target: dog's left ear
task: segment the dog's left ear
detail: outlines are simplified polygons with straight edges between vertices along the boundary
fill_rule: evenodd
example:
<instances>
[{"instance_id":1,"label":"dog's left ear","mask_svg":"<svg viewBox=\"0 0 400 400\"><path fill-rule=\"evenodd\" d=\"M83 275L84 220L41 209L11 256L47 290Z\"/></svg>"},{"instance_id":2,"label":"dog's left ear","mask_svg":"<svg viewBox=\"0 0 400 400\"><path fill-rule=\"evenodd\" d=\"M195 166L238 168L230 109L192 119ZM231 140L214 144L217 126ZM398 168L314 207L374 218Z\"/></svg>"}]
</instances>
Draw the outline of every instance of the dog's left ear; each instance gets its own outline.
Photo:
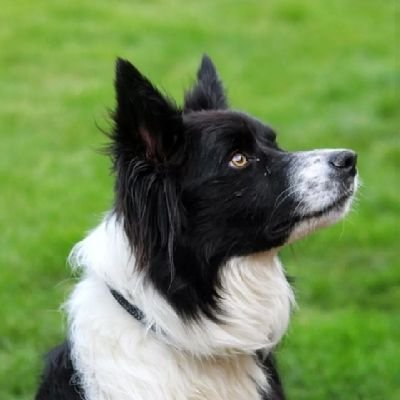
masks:
<instances>
[{"instance_id":1,"label":"dog's left ear","mask_svg":"<svg viewBox=\"0 0 400 400\"><path fill-rule=\"evenodd\" d=\"M228 108L228 104L223 86L212 60L206 55L204 55L201 62L197 75L197 82L192 89L188 90L185 94L184 108L184 112L206 110L211 110L224 109Z\"/></svg>"},{"instance_id":2,"label":"dog's left ear","mask_svg":"<svg viewBox=\"0 0 400 400\"><path fill-rule=\"evenodd\" d=\"M113 141L112 151L116 161L130 162L133 158L142 159L156 163L165 162L179 144L183 129L181 112L169 99L164 96L129 62L118 58L116 65L116 72L115 85L117 105L113 116L115 124L112 137Z\"/></svg>"}]
</instances>

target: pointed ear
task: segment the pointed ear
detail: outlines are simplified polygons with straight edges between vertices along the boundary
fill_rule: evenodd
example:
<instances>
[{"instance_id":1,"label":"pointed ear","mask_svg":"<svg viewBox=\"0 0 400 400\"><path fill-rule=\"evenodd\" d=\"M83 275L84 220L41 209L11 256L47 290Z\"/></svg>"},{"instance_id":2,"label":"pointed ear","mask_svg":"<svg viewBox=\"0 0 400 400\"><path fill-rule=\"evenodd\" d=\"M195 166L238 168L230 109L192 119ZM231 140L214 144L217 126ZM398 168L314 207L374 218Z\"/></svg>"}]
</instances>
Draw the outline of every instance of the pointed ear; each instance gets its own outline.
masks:
<instances>
[{"instance_id":1,"label":"pointed ear","mask_svg":"<svg viewBox=\"0 0 400 400\"><path fill-rule=\"evenodd\" d=\"M185 93L184 112L192 111L209 110L224 109L228 108L228 105L224 89L221 81L218 76L216 69L212 61L207 55L203 55L202 61L197 74L197 82L194 87Z\"/></svg>"},{"instance_id":2,"label":"pointed ear","mask_svg":"<svg viewBox=\"0 0 400 400\"><path fill-rule=\"evenodd\" d=\"M114 115L114 130L112 135L113 143L112 150L116 158L122 155L126 155L130 158L137 157L145 158L151 161L160 162L167 160L177 144L182 133L182 122L181 113L171 101L166 98L128 61L121 59L117 59L115 85L117 105Z\"/></svg>"}]
</instances>

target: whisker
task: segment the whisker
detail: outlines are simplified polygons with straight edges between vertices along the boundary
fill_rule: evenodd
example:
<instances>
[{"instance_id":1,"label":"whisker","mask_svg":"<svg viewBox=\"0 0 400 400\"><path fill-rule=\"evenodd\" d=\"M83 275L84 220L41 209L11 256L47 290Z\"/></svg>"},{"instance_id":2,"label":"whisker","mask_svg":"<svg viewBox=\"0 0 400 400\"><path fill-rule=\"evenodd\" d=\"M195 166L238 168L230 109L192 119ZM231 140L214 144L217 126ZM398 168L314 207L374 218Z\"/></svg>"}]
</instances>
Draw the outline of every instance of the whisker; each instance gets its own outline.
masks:
<instances>
[{"instance_id":1,"label":"whisker","mask_svg":"<svg viewBox=\"0 0 400 400\"><path fill-rule=\"evenodd\" d=\"M296 185L293 185L283 191L278 197L282 195L283 193L289 191L287 190L294 189L288 193L277 203L276 205L277 201L275 201L274 207L271 213L269 220L270 223L272 219L279 207L287 198L298 192L298 189L294 186Z\"/></svg>"}]
</instances>

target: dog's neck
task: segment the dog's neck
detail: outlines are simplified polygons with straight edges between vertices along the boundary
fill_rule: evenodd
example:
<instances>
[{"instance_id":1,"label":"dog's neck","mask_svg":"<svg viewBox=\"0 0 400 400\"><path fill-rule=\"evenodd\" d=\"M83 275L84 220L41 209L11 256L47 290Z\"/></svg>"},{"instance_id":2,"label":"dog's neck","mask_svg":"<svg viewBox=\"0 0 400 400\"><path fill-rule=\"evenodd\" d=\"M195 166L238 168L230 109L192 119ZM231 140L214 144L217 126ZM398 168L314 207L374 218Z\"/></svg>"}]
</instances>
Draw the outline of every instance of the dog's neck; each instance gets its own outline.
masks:
<instances>
[{"instance_id":1,"label":"dog's neck","mask_svg":"<svg viewBox=\"0 0 400 400\"><path fill-rule=\"evenodd\" d=\"M121 224L117 220L112 213L75 248L71 257L72 264L83 268L87 279L103 281L105 286L111 286L144 312L148 326L156 326L156 330L165 334L158 337L179 350L194 352L199 356L216 356L234 352L251 353L260 349L269 350L277 344L287 328L291 305L294 301L292 291L284 275L282 267L275 252L259 253L251 256L231 258L221 270L221 282L219 311L214 321L202 315L194 321L184 321L158 292L144 275L135 268L135 260ZM125 315L128 319L133 317Z\"/></svg>"}]
</instances>

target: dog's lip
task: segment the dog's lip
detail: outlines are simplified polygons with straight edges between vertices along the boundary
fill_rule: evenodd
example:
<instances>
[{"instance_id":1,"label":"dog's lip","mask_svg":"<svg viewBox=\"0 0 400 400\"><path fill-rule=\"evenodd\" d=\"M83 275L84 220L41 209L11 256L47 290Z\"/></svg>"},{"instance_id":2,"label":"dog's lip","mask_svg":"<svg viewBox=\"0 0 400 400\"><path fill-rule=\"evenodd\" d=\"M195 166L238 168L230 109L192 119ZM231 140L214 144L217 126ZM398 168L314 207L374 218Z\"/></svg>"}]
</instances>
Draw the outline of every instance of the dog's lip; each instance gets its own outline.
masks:
<instances>
[{"instance_id":1,"label":"dog's lip","mask_svg":"<svg viewBox=\"0 0 400 400\"><path fill-rule=\"evenodd\" d=\"M300 221L307 219L317 218L322 216L336 209L342 208L345 204L348 199L353 195L353 190L350 190L345 193L329 205L318 211L308 214L303 215L305 216L300 216Z\"/></svg>"},{"instance_id":2,"label":"dog's lip","mask_svg":"<svg viewBox=\"0 0 400 400\"><path fill-rule=\"evenodd\" d=\"M270 233L275 234L281 234L286 232L296 224L303 221L321 217L326 214L330 212L338 209L344 206L348 199L352 196L354 192L353 190L349 190L329 205L320 210L314 212L309 214L299 215L295 215L288 219L277 224L273 226L269 229Z\"/></svg>"}]
</instances>

